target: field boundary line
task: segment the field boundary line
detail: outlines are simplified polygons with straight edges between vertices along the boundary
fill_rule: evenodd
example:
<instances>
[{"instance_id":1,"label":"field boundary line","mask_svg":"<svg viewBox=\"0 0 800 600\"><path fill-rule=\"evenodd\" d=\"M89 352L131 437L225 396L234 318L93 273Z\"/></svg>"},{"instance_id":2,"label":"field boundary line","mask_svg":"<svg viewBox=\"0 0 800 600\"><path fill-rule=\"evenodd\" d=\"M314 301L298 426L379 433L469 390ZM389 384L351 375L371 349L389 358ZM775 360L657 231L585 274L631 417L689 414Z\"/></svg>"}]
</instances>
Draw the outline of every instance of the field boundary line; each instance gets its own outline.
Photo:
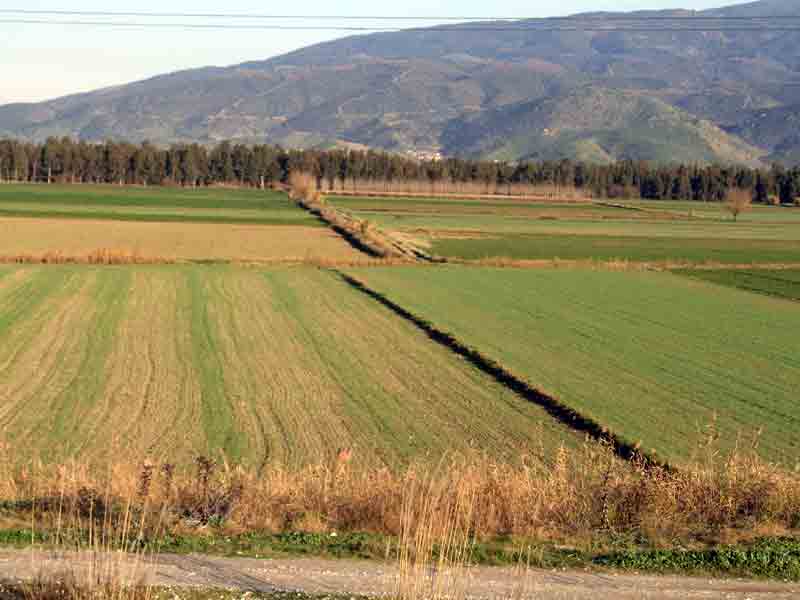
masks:
<instances>
[{"instance_id":1,"label":"field boundary line","mask_svg":"<svg viewBox=\"0 0 800 600\"><path fill-rule=\"evenodd\" d=\"M557 257L533 259L518 259L503 257L496 257L473 259L466 259L455 257L448 257L445 261L449 264L467 267L482 267L520 269L585 269L609 271L648 271L671 272L677 270L710 271L717 270L758 270L771 271L800 269L800 263L741 263L695 262L674 260L640 261L625 259L615 259L601 260L589 258L583 259L561 259Z\"/></svg>"},{"instance_id":2,"label":"field boundary line","mask_svg":"<svg viewBox=\"0 0 800 600\"><path fill-rule=\"evenodd\" d=\"M369 222L358 219L348 213L328 204L322 204L313 200L301 199L297 200L298 205L316 217L348 242L352 247L373 258L380 258L394 260L402 260L408 263L420 262L445 262L432 257L416 248L399 241L392 236L372 228Z\"/></svg>"},{"instance_id":3,"label":"field boundary line","mask_svg":"<svg viewBox=\"0 0 800 600\"><path fill-rule=\"evenodd\" d=\"M422 331L431 339L467 361L483 373L491 377L498 383L530 402L539 406L559 422L571 429L608 444L619 457L626 460L637 461L647 468L671 469L670 465L652 455L644 452L636 445L628 443L604 426L538 389L514 374L500 363L462 342L455 336L439 328L429 321L409 311L356 277L338 270L334 270L349 286L373 299Z\"/></svg>"}]
</instances>

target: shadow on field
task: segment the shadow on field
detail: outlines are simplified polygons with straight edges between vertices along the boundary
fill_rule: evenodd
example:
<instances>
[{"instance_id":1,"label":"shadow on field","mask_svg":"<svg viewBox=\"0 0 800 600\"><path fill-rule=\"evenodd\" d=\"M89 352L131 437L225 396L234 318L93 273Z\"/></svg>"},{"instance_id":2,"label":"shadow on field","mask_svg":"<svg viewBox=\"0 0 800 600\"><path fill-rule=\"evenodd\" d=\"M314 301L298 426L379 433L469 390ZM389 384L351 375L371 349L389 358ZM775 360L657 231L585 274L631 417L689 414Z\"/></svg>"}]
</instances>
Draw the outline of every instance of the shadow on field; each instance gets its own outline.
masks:
<instances>
[{"instance_id":1,"label":"shadow on field","mask_svg":"<svg viewBox=\"0 0 800 600\"><path fill-rule=\"evenodd\" d=\"M645 468L669 469L669 465L642 451L636 446L627 443L603 426L590 418L586 417L552 397L534 388L522 379L516 376L499 363L464 344L452 335L439 329L431 323L407 310L379 292L369 287L357 278L337 270L336 273L350 286L356 290L369 296L421 330L432 340L465 359L475 367L518 395L540 406L559 422L576 431L587 434L593 438L607 443L620 458L638 462Z\"/></svg>"}]
</instances>

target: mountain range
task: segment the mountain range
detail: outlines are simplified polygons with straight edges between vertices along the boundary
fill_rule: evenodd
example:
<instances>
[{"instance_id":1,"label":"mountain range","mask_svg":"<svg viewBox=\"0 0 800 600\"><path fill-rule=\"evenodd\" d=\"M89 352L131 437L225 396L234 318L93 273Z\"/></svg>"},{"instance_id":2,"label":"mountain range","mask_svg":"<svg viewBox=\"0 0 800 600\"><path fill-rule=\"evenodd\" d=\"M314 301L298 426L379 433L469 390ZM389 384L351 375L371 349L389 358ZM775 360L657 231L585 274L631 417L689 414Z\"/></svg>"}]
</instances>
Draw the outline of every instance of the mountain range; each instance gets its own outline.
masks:
<instances>
[{"instance_id":1,"label":"mountain range","mask_svg":"<svg viewBox=\"0 0 800 600\"><path fill-rule=\"evenodd\" d=\"M37 103L0 105L0 134L40 141L50 136L68 136L88 140L121 139L159 143L232 141L281 144L286 147L368 146L393 151L420 151L503 160L571 158L600 162L629 158L666 162L725 162L757 165L773 161L800 163L800 0L763 0L709 11L676 10L629 13L586 13L568 22L544 20L475 23L355 36L311 46L279 57L223 68L211 67L173 73L122 86ZM782 16L768 22L751 20L759 16ZM752 31L767 22L773 31Z\"/></svg>"}]
</instances>

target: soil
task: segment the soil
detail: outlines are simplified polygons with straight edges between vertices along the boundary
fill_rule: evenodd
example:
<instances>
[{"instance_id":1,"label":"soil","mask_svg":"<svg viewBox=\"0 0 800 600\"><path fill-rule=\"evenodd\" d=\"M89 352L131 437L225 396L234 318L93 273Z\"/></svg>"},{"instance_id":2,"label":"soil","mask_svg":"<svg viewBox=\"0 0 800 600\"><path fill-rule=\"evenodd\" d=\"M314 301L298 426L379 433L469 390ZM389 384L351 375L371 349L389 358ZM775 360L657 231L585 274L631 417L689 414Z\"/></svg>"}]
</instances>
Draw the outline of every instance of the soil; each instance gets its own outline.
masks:
<instances>
[{"instance_id":1,"label":"soil","mask_svg":"<svg viewBox=\"0 0 800 600\"><path fill-rule=\"evenodd\" d=\"M143 558L130 555L4 550L0 552L0 578L9 581L29 579L38 575L57 575L64 572L87 573L90 569L119 573L130 579L165 587L225 589L258 592L298 591L313 594L343 594L385 596L397 593L400 571L396 565L344 560L227 558L196 555L160 555ZM464 597L478 599L511 598L552 600L571 599L688 599L723 598L727 600L787 599L800 597L800 584L675 576L660 576L572 571L527 570L487 567L477 567L464 571L441 573L431 568L415 579L414 587L423 591L446 582L466 592Z\"/></svg>"}]
</instances>

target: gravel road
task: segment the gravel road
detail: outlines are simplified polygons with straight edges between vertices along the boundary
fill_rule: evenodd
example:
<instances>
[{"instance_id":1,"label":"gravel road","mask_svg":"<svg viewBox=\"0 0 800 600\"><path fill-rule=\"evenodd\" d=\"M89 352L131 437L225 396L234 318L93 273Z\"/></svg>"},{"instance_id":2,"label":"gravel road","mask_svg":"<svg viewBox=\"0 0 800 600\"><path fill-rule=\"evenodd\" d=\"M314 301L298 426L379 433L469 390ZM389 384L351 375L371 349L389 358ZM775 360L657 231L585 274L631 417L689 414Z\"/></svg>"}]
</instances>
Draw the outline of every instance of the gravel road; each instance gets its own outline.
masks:
<instances>
[{"instance_id":1,"label":"gravel road","mask_svg":"<svg viewBox=\"0 0 800 600\"><path fill-rule=\"evenodd\" d=\"M235 589L254 592L293 591L366 595L388 595L397 592L400 573L395 565L344 560L227 558L195 555L159 555L141 559L125 555L95 555L59 552L0 550L0 579L11 581L30 578L42 573L55 574L68 571L80 573L92 568L113 569L126 577L161 586ZM467 596L476 599L514 598L543 600L590 599L704 599L757 600L763 598L772 600L800 598L800 584L667 576L663 577L591 572L530 570L522 575L518 570L487 567L475 567L465 572L447 573L426 572L414 580L418 586L463 586Z\"/></svg>"}]
</instances>

